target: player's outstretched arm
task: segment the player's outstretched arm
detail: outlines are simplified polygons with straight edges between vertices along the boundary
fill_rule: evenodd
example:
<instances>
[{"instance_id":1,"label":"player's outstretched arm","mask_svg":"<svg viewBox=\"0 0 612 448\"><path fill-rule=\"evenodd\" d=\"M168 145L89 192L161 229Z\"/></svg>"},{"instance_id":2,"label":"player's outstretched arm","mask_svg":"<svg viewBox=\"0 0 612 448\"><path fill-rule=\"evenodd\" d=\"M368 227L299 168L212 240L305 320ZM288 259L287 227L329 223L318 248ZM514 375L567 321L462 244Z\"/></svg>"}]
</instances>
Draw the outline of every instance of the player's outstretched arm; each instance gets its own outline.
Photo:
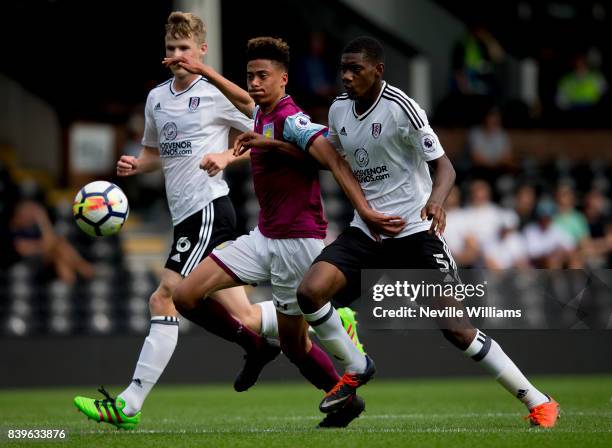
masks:
<instances>
[{"instance_id":1,"label":"player's outstretched arm","mask_svg":"<svg viewBox=\"0 0 612 448\"><path fill-rule=\"evenodd\" d=\"M133 175L155 171L161 168L161 162L158 149L144 146L138 158L132 156L124 155L121 156L117 163L117 175L121 177L131 176Z\"/></svg>"},{"instance_id":2,"label":"player's outstretched arm","mask_svg":"<svg viewBox=\"0 0 612 448\"><path fill-rule=\"evenodd\" d=\"M446 213L443 205L455 182L456 174L451 162L445 154L437 159L427 163L433 168L434 172L432 191L426 204L421 211L421 220L427 219L432 221L429 232L440 235L444 232L446 224Z\"/></svg>"},{"instance_id":3,"label":"player's outstretched arm","mask_svg":"<svg viewBox=\"0 0 612 448\"><path fill-rule=\"evenodd\" d=\"M200 168L206 171L211 177L216 175L223 170L229 165L248 160L250 157L250 150L253 146L263 150L276 150L285 153L302 160L306 158L305 154L295 146L286 142L273 139L269 139L252 131L240 134L235 140L234 147L227 150L221 153L216 153L206 154L202 159L200 163Z\"/></svg>"},{"instance_id":4,"label":"player's outstretched arm","mask_svg":"<svg viewBox=\"0 0 612 448\"><path fill-rule=\"evenodd\" d=\"M199 165L200 169L206 171L211 178L222 171L228 166L232 164L248 160L250 157L250 151L247 151L236 157L233 147L221 153L213 153L204 155Z\"/></svg>"},{"instance_id":5,"label":"player's outstretched arm","mask_svg":"<svg viewBox=\"0 0 612 448\"><path fill-rule=\"evenodd\" d=\"M368 226L375 237L379 234L383 234L391 236L396 235L405 227L406 223L400 216L390 216L377 212L370 207L347 161L343 158L340 155L324 136L320 135L311 144L308 150L311 156L316 159L319 163L330 170L357 212Z\"/></svg>"},{"instance_id":6,"label":"player's outstretched arm","mask_svg":"<svg viewBox=\"0 0 612 448\"><path fill-rule=\"evenodd\" d=\"M167 67L177 64L188 71L195 74L199 74L205 77L210 82L217 87L230 102L247 117L252 118L255 105L253 100L246 91L217 72L213 68L194 58L188 58L184 56L177 56L179 57L163 58L163 64Z\"/></svg>"},{"instance_id":7,"label":"player's outstretched arm","mask_svg":"<svg viewBox=\"0 0 612 448\"><path fill-rule=\"evenodd\" d=\"M302 150L290 143L279 140L266 138L266 137L253 131L248 131L238 136L234 144L234 155L239 156L254 147L263 150L275 150L284 153L300 160L304 160L306 156Z\"/></svg>"}]
</instances>

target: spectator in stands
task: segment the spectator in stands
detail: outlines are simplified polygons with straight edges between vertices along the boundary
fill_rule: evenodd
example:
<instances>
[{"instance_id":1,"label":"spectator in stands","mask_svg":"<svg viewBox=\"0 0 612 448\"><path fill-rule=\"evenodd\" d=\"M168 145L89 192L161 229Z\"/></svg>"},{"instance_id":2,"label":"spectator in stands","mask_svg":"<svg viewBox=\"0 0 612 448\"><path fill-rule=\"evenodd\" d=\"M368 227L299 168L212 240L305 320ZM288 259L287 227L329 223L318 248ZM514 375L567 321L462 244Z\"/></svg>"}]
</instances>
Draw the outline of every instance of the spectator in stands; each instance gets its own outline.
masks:
<instances>
[{"instance_id":1,"label":"spectator in stands","mask_svg":"<svg viewBox=\"0 0 612 448\"><path fill-rule=\"evenodd\" d=\"M468 136L468 149L469 155L473 169L473 176L486 179L491 182L499 176L513 170L512 146L509 136L502 126L502 119L500 111L494 107L487 111L481 124L470 129Z\"/></svg>"},{"instance_id":2,"label":"spectator in stands","mask_svg":"<svg viewBox=\"0 0 612 448\"><path fill-rule=\"evenodd\" d=\"M505 51L492 34L476 19L468 32L457 41L453 49L452 58L452 73L450 94L440 107L438 111L439 120L455 124L468 125L476 123L485 109L494 103L495 99L500 97L501 85L498 74L499 66L505 59Z\"/></svg>"},{"instance_id":3,"label":"spectator in stands","mask_svg":"<svg viewBox=\"0 0 612 448\"><path fill-rule=\"evenodd\" d=\"M517 214L519 221L519 226L518 228L522 230L528 224L536 220L535 210L537 199L536 189L533 185L527 184L523 184L516 191L514 199L514 209Z\"/></svg>"},{"instance_id":4,"label":"spectator in stands","mask_svg":"<svg viewBox=\"0 0 612 448\"><path fill-rule=\"evenodd\" d=\"M538 268L548 269L561 268L568 265L572 252L575 251L576 246L570 237L560 229L553 224L553 217L557 209L553 201L547 200L541 200L536 207L536 212L537 222L529 224L525 227L524 234L528 254L532 265Z\"/></svg>"},{"instance_id":5,"label":"spectator in stands","mask_svg":"<svg viewBox=\"0 0 612 448\"><path fill-rule=\"evenodd\" d=\"M56 233L47 211L41 204L29 197L20 197L18 188L13 182L9 172L6 168L0 165L0 221L3 233L2 252L1 260L4 267L8 266L22 259L34 259L42 261L45 266L51 266L60 280L66 283L75 283L77 274L85 278L91 278L94 274L93 268L74 248L65 238Z\"/></svg>"},{"instance_id":6,"label":"spectator in stands","mask_svg":"<svg viewBox=\"0 0 612 448\"><path fill-rule=\"evenodd\" d=\"M511 210L505 210L503 214L502 224L499 237L496 241L493 241L484 246L483 253L486 267L490 269L526 269L530 267L526 241L521 233L517 231L519 224L519 219L517 214Z\"/></svg>"},{"instance_id":7,"label":"spectator in stands","mask_svg":"<svg viewBox=\"0 0 612 448\"><path fill-rule=\"evenodd\" d=\"M584 215L575 208L576 200L574 191L568 184L562 184L557 187L555 196L556 204L558 209L557 213L553 218L553 223L562 231L569 236L576 249L571 253L571 257L568 264L569 268L581 268L584 264L584 256L590 245L590 234L588 224Z\"/></svg>"},{"instance_id":8,"label":"spectator in stands","mask_svg":"<svg viewBox=\"0 0 612 448\"><path fill-rule=\"evenodd\" d=\"M566 184L562 184L557 187L555 197L557 208L557 213L554 217L553 222L557 226L569 236L575 245L579 245L584 241L590 237L590 233L588 224L585 215L576 209L576 200L573 188Z\"/></svg>"},{"instance_id":9,"label":"spectator in stands","mask_svg":"<svg viewBox=\"0 0 612 448\"><path fill-rule=\"evenodd\" d=\"M607 83L602 73L590 67L585 54L580 53L575 56L573 60L573 69L561 78L557 84L556 103L560 110L573 112L588 111L594 109L602 100L607 90Z\"/></svg>"},{"instance_id":10,"label":"spectator in stands","mask_svg":"<svg viewBox=\"0 0 612 448\"><path fill-rule=\"evenodd\" d=\"M497 65L502 63L505 58L505 51L498 41L482 23L474 23L466 34L457 42L453 51L454 88L463 95L472 95L493 96L498 93L499 87L495 71Z\"/></svg>"},{"instance_id":11,"label":"spectator in stands","mask_svg":"<svg viewBox=\"0 0 612 448\"><path fill-rule=\"evenodd\" d=\"M606 199L604 195L598 190L592 190L584 196L584 214L586 218L591 238L589 243L587 252L590 265L600 267L612 267L612 217L608 214Z\"/></svg>"},{"instance_id":12,"label":"spectator in stands","mask_svg":"<svg viewBox=\"0 0 612 448\"><path fill-rule=\"evenodd\" d=\"M474 236L481 247L483 247L498 240L499 236L504 224L504 210L492 201L490 184L482 180L474 180L470 186L470 197L469 206L465 209L466 219L474 232Z\"/></svg>"},{"instance_id":13,"label":"spectator in stands","mask_svg":"<svg viewBox=\"0 0 612 448\"><path fill-rule=\"evenodd\" d=\"M445 240L453 257L458 265L464 267L473 267L478 261L480 257L480 250L479 245L471 230L472 230L468 217L464 210L460 207L461 195L459 188L455 185L449 194L445 204L447 215L447 223L444 234Z\"/></svg>"}]
</instances>

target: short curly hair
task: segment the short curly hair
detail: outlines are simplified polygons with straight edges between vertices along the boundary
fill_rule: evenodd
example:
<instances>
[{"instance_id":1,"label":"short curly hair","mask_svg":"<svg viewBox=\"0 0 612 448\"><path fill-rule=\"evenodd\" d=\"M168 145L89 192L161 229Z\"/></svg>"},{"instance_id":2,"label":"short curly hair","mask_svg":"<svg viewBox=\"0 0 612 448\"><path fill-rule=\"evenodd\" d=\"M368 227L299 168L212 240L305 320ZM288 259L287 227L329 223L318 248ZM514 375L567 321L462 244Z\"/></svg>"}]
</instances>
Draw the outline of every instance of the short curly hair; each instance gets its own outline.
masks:
<instances>
[{"instance_id":1,"label":"short curly hair","mask_svg":"<svg viewBox=\"0 0 612 448\"><path fill-rule=\"evenodd\" d=\"M201 18L191 13L187 13L179 11L174 11L168 16L166 27L166 36L169 36L173 38L184 38L188 39L193 38L197 43L201 44L205 42L206 38L206 27Z\"/></svg>"},{"instance_id":2,"label":"short curly hair","mask_svg":"<svg viewBox=\"0 0 612 448\"><path fill-rule=\"evenodd\" d=\"M361 36L350 41L343 50L342 54L353 53L361 53L369 60L375 63L384 62L384 49L378 40L368 36Z\"/></svg>"},{"instance_id":3,"label":"short curly hair","mask_svg":"<svg viewBox=\"0 0 612 448\"><path fill-rule=\"evenodd\" d=\"M286 42L279 38L269 37L259 37L248 40L246 49L247 62L257 59L265 59L274 61L282 65L287 72L289 68L290 56L289 46Z\"/></svg>"}]
</instances>

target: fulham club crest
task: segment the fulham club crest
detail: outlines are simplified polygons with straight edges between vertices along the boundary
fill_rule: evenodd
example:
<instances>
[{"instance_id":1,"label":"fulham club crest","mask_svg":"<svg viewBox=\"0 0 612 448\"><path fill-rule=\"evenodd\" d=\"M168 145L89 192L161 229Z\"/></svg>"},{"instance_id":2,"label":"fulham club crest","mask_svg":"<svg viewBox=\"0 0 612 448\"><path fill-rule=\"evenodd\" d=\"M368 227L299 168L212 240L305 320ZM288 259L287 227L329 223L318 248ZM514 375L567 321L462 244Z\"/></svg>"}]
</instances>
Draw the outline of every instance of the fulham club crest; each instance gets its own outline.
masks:
<instances>
[{"instance_id":1,"label":"fulham club crest","mask_svg":"<svg viewBox=\"0 0 612 448\"><path fill-rule=\"evenodd\" d=\"M191 112L195 112L197 109L200 103L200 97L190 97L189 100L189 111Z\"/></svg>"},{"instance_id":2,"label":"fulham club crest","mask_svg":"<svg viewBox=\"0 0 612 448\"><path fill-rule=\"evenodd\" d=\"M376 139L377 138L380 136L382 129L382 124L380 123L373 123L372 126L372 137Z\"/></svg>"}]
</instances>

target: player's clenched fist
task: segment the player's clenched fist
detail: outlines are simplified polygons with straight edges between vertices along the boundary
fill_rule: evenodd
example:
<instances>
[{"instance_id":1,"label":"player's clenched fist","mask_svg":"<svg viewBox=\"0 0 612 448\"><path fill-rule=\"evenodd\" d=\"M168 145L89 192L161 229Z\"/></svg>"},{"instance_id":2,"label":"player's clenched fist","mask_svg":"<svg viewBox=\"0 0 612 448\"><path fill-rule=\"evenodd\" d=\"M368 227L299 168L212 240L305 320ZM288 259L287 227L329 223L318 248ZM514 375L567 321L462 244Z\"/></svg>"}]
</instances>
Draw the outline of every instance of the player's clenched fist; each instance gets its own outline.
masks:
<instances>
[{"instance_id":1,"label":"player's clenched fist","mask_svg":"<svg viewBox=\"0 0 612 448\"><path fill-rule=\"evenodd\" d=\"M137 158L132 156L124 155L117 161L117 176L130 176L138 173L138 169L139 163Z\"/></svg>"},{"instance_id":2,"label":"player's clenched fist","mask_svg":"<svg viewBox=\"0 0 612 448\"><path fill-rule=\"evenodd\" d=\"M210 177L214 176L223 170L228 164L228 156L224 153L215 153L211 154L208 154L203 157L200 163L200 168L206 171Z\"/></svg>"}]
</instances>

